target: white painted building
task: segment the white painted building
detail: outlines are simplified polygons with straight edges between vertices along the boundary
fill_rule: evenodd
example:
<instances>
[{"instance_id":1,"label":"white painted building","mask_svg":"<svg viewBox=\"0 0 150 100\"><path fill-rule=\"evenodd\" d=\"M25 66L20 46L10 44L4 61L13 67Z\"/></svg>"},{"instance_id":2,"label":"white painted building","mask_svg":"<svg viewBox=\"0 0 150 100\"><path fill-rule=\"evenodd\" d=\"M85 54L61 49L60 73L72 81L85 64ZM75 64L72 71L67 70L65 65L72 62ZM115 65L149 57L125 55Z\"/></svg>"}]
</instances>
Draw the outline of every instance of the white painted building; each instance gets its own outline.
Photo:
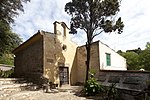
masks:
<instances>
[{"instance_id":1,"label":"white painted building","mask_svg":"<svg viewBox=\"0 0 150 100\"><path fill-rule=\"evenodd\" d=\"M115 51L105 44L99 41L99 53L100 67L101 70L127 70L126 59L117 53Z\"/></svg>"}]
</instances>

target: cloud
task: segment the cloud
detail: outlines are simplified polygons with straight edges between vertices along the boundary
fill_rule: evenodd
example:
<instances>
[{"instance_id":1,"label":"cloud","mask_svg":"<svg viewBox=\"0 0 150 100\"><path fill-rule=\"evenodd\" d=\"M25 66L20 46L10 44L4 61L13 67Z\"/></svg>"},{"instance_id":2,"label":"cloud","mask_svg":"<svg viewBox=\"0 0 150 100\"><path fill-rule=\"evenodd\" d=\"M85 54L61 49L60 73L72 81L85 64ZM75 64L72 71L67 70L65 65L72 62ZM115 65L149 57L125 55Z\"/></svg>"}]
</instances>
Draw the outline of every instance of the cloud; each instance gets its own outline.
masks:
<instances>
[{"instance_id":1,"label":"cloud","mask_svg":"<svg viewBox=\"0 0 150 100\"><path fill-rule=\"evenodd\" d=\"M15 22L15 26L13 26L13 30L22 37L23 37L24 41L34 34L39 30L43 30L53 32L53 23L55 20L69 22L69 16L66 15L68 14L64 14L64 6L61 6L66 4L67 0L49 0L31 0L31 2L26 4L24 4L24 13L21 12L19 16L17 17Z\"/></svg>"},{"instance_id":2,"label":"cloud","mask_svg":"<svg viewBox=\"0 0 150 100\"><path fill-rule=\"evenodd\" d=\"M116 37L108 36L107 38L109 39L105 40L102 39L102 40L114 49L118 50L119 49L124 50L131 49L135 49L139 47L141 47L143 49L148 41L149 41L150 36L149 32L150 33L149 23L150 13L149 15L150 6L148 5L148 1L144 0L122 0L121 6L120 9L119 16L121 16L124 23L125 24L124 31L121 35L119 35Z\"/></svg>"},{"instance_id":3,"label":"cloud","mask_svg":"<svg viewBox=\"0 0 150 100\"><path fill-rule=\"evenodd\" d=\"M107 44L112 48L116 50L120 50L118 49L124 50L131 49L135 49L139 47L144 48L147 42L149 41L150 35L149 21L150 15L149 10L150 12L150 7L148 1L146 0L122 0L119 13L118 16L121 16L123 21L125 25L123 33L121 35L115 34L111 34L103 33L96 37L94 40L100 40L106 44ZM22 37L24 41L26 40L34 34L39 30L41 30L53 32L53 22L57 20L58 21L64 21L69 27L70 16L65 12L64 11L64 7L66 3L70 1L71 0L31 0L31 2L24 5L25 12L23 14L22 11L18 17L17 17L15 22L16 22L15 26L13 26L13 30ZM74 35L71 36L71 39L80 45L85 44L86 40L86 34L82 31L78 31L78 34Z\"/></svg>"}]
</instances>

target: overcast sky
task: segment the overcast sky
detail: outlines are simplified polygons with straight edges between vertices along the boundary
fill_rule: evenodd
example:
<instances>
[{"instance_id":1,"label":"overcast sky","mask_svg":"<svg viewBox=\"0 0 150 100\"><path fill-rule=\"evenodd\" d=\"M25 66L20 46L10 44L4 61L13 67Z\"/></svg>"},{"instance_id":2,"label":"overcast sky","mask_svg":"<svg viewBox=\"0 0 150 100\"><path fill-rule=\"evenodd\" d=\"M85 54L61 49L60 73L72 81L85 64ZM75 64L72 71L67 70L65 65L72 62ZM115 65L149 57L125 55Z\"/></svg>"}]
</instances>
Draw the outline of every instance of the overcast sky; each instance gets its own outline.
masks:
<instances>
[{"instance_id":1,"label":"overcast sky","mask_svg":"<svg viewBox=\"0 0 150 100\"><path fill-rule=\"evenodd\" d=\"M131 49L135 49L139 47L144 48L147 42L150 42L150 24L149 26L150 20L150 4L148 0L122 0L119 15L117 16L121 16L123 21L125 25L123 33L118 35L119 34L111 34L105 33L101 34L94 39L96 40L94 41L99 40L111 47L113 49L117 51L118 50L123 50L123 51ZM53 22L56 21L63 21L69 26L70 17L64 11L64 7L66 3L70 1L71 0L31 0L31 2L26 4L24 4L24 13L20 12L20 14L16 19L15 23L13 26L13 31L18 34L19 34L21 38L25 41L33 35L39 30L50 31L48 32L53 32ZM71 36L72 40L79 44L80 45L85 44L86 40L85 32L79 31L78 34L74 35Z\"/></svg>"}]
</instances>

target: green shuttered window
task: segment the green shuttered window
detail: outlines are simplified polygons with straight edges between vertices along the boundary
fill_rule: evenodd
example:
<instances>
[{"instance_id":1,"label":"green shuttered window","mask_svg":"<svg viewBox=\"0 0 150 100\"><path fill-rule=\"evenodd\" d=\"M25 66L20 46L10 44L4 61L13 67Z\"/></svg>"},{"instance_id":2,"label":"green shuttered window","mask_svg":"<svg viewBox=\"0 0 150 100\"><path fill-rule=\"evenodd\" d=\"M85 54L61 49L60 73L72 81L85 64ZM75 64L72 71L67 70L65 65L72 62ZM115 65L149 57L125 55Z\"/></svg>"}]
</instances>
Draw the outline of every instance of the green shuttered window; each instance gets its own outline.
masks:
<instances>
[{"instance_id":1,"label":"green shuttered window","mask_svg":"<svg viewBox=\"0 0 150 100\"><path fill-rule=\"evenodd\" d=\"M107 66L111 66L111 55L108 53L106 53L106 64Z\"/></svg>"}]
</instances>

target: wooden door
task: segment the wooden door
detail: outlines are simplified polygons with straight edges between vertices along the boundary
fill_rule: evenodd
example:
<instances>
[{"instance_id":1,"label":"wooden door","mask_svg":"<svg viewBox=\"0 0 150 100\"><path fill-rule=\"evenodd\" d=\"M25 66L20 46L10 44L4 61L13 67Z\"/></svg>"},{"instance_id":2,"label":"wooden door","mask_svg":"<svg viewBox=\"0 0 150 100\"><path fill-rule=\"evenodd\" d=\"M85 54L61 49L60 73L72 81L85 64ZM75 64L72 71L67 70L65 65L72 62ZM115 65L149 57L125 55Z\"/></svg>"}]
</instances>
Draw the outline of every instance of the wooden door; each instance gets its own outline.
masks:
<instances>
[{"instance_id":1,"label":"wooden door","mask_svg":"<svg viewBox=\"0 0 150 100\"><path fill-rule=\"evenodd\" d=\"M70 84L69 83L69 74L68 67L59 67L59 71L60 85Z\"/></svg>"}]
</instances>

